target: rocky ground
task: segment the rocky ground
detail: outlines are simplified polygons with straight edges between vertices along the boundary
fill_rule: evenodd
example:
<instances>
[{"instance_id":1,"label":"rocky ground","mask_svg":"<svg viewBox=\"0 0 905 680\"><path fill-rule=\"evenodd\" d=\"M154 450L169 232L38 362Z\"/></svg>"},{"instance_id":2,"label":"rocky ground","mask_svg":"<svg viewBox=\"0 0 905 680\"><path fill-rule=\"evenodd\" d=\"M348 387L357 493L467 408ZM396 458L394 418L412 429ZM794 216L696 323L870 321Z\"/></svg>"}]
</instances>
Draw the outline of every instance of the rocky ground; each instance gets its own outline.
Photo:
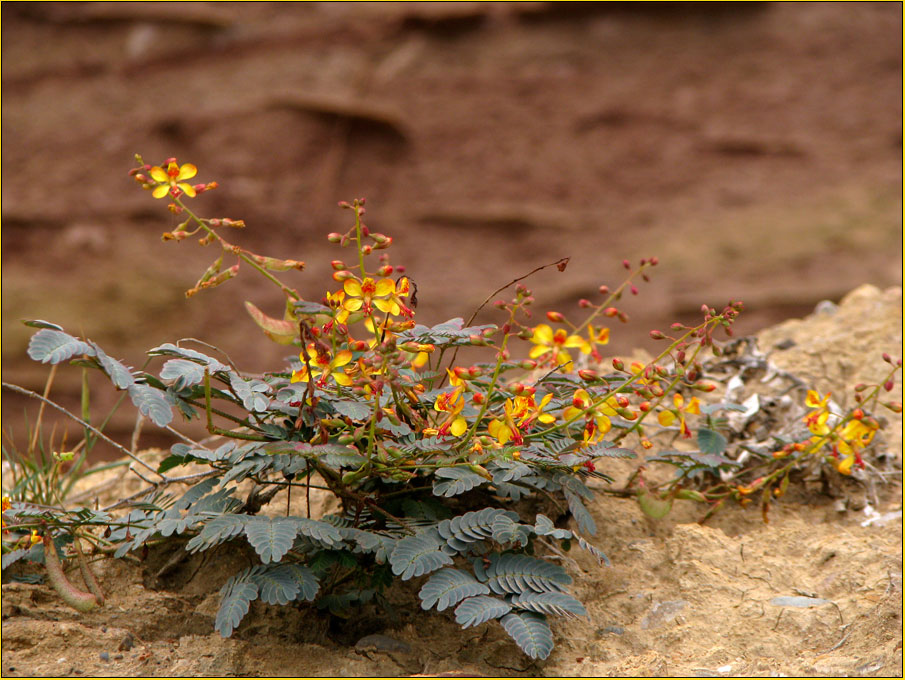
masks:
<instances>
[{"instance_id":1,"label":"rocky ground","mask_svg":"<svg viewBox=\"0 0 905 680\"><path fill-rule=\"evenodd\" d=\"M65 606L49 586L12 583L2 585L2 671L4 676L341 676L408 675L568 676L902 676L902 416L889 418L886 443L872 461L877 465L855 479L838 479L828 489L801 483L772 508L768 525L757 508L727 507L703 525L696 522L703 510L681 501L665 520L653 521L642 514L634 500L602 496L591 507L600 531L595 541L608 553L613 566L601 567L583 553L565 563L575 580L575 593L587 606L589 618L555 623L556 649L545 662L530 662L498 626L488 624L462 632L449 615L422 612L414 598L415 588L394 592L399 607L395 616L367 611L346 621L332 621L307 609L256 605L230 640L212 631L221 584L243 562L239 552L226 550L167 569L173 550L152 552L143 563L100 562L101 582L110 599L103 608L82 616ZM839 306L824 304L808 317L779 324L760 333L757 341L775 365L814 381L841 400L851 384L878 379L884 367L879 354L902 348L902 290L864 286L847 295ZM122 497L141 487L139 479L127 478L101 491L103 501ZM611 472L624 479L635 463L618 460ZM901 399L901 380L893 394Z\"/></svg>"}]
</instances>

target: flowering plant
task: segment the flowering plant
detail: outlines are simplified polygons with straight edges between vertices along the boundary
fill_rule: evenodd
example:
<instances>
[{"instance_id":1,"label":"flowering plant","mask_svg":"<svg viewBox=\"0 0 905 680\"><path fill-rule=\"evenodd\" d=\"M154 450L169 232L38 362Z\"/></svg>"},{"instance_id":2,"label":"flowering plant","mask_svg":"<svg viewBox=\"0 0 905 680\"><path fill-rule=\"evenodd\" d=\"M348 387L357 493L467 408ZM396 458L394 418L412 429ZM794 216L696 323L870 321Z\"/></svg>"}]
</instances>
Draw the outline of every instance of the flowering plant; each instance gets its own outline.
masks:
<instances>
[{"instance_id":1,"label":"flowering plant","mask_svg":"<svg viewBox=\"0 0 905 680\"><path fill-rule=\"evenodd\" d=\"M147 492L100 511L54 512L23 502L4 503L4 514L18 529L39 532L57 590L84 608L104 602L81 555L81 541L120 557L184 534L190 554L243 538L254 552L256 564L236 574L224 585L215 627L230 636L256 598L275 605L314 600L338 615L369 600L382 601L388 582L425 577L419 593L423 608L451 609L463 628L497 619L528 656L545 659L554 646L548 616L586 616L584 606L568 592L569 573L544 555L560 556L575 543L606 564L604 552L588 541L598 527L586 504L594 498L592 488L638 499L644 512L660 517L677 497L707 503L711 511L731 497L744 502L757 489L783 489L797 460L831 447L838 472L848 474L879 425L865 409L876 402L877 388L849 415L831 415L825 396L807 393L809 440L789 443L769 458L772 468L749 486L720 478L720 472L741 465L723 456L727 444L714 413L739 407L732 403L702 404L717 386L705 377L705 356L723 353L713 334L722 328L728 336L743 304L732 301L719 311L705 305L697 325L673 324L669 333L650 331L665 346L651 361L630 363L602 356L612 330L602 324L629 320L618 304L659 262L653 257L625 265L626 279L613 289L601 285L599 301L580 300L583 318L575 324L562 312L547 312L542 323L533 322L534 294L518 278L493 294L512 288L512 297L494 301L502 323L476 325L459 317L430 327L417 323L417 279L389 260L392 237L368 229L364 198L339 205L350 213L349 230L326 237L350 255L332 262L332 282L320 300L305 299L275 274L305 268L301 261L261 256L229 242L221 231L246 226L239 220L200 217L185 201L217 187L215 182L189 185L198 169L172 159L153 167L138 157L133 179L185 220L162 238L178 241L197 236L202 245L218 245L221 253L186 295L223 284L248 266L280 288L286 300L282 319L245 304L253 320L272 341L298 348L288 367L260 375L247 374L225 356L218 358L179 343L158 345L147 353L166 359L157 373L130 369L89 340L75 337L43 321L28 347L32 359L54 364L70 360L104 371L147 419L171 431L174 418L202 418L215 441L195 442L184 435L162 462L152 466L131 450L134 471L151 484ZM657 487L639 467L622 489L608 488L607 460L635 458L663 434L689 440L695 418L707 419L696 435L700 451L660 455L680 473ZM339 499L340 511L321 517L259 513L280 491L309 493L318 488ZM75 589L60 569L53 535L68 537L78 555L90 594ZM484 347L485 361L456 361L460 347ZM163 492L176 481L191 484L179 499ZM203 471L173 477L171 470L200 465ZM90 423L78 420L94 436L103 436ZM25 556L25 547L9 551L17 559ZM564 270L567 258L549 265ZM227 255L237 262L223 269ZM237 493L250 486L244 502Z\"/></svg>"}]
</instances>

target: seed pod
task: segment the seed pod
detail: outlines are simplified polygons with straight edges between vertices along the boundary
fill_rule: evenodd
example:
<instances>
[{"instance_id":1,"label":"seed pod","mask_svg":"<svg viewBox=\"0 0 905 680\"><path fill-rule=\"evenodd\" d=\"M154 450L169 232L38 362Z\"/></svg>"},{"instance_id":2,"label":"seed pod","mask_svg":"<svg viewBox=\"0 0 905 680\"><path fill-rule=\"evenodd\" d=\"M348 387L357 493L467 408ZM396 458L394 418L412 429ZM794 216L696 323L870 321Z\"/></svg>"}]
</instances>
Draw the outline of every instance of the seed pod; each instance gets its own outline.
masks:
<instances>
[{"instance_id":1,"label":"seed pod","mask_svg":"<svg viewBox=\"0 0 905 680\"><path fill-rule=\"evenodd\" d=\"M45 531L43 539L45 558L45 564L48 575L48 580L56 591L67 604L80 612L85 613L95 609L99 604L95 595L80 590L68 581L63 571L61 563L49 531Z\"/></svg>"}]
</instances>

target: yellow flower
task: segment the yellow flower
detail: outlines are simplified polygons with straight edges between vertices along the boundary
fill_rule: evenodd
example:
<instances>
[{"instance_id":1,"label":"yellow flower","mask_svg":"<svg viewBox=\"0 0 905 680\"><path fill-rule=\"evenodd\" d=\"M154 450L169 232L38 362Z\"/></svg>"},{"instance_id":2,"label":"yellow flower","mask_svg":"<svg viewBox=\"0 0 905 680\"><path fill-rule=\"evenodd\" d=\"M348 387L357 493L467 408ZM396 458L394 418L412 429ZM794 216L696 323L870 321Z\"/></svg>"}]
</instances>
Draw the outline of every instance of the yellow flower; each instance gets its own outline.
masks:
<instances>
[{"instance_id":1,"label":"yellow flower","mask_svg":"<svg viewBox=\"0 0 905 680\"><path fill-rule=\"evenodd\" d=\"M317 354L314 343L310 343L306 349L299 355L303 365L299 370L292 373L291 382L309 382L308 366L305 361L306 354L312 371L320 370L320 376L317 381L319 385L323 386L331 375L339 385L347 386L352 384L352 378L340 369L351 362L353 354L348 350L341 350L331 359L327 353Z\"/></svg>"},{"instance_id":2,"label":"yellow flower","mask_svg":"<svg viewBox=\"0 0 905 680\"><path fill-rule=\"evenodd\" d=\"M390 295L395 293L396 287L392 279L386 278L380 279L375 282L372 278L367 277L362 281L352 278L346 280L343 285L345 293L348 297L342 303L344 308L350 312L354 312L364 307L365 314L370 314L372 310L372 304L385 313L400 313L399 305L392 299L386 299Z\"/></svg>"},{"instance_id":3,"label":"yellow flower","mask_svg":"<svg viewBox=\"0 0 905 680\"><path fill-rule=\"evenodd\" d=\"M532 395L515 397L514 412L521 418L518 422L519 427L523 429L529 428L535 420L545 424L549 424L555 422L556 418L551 414L543 412L544 407L551 401L553 394L549 393L544 396L539 404L535 404L534 396Z\"/></svg>"},{"instance_id":4,"label":"yellow flower","mask_svg":"<svg viewBox=\"0 0 905 680\"><path fill-rule=\"evenodd\" d=\"M872 427L859 420L854 419L849 421L839 434L840 440L837 445L838 450L845 455L854 458L854 453L867 446L872 440L876 431L876 427Z\"/></svg>"},{"instance_id":5,"label":"yellow flower","mask_svg":"<svg viewBox=\"0 0 905 680\"><path fill-rule=\"evenodd\" d=\"M436 431L442 435L449 433L457 437L465 433L467 429L467 421L460 414L464 407L465 401L462 395L464 387L460 386L451 392L439 394L435 400L434 409L439 413L447 413L448 415Z\"/></svg>"},{"instance_id":6,"label":"yellow flower","mask_svg":"<svg viewBox=\"0 0 905 680\"><path fill-rule=\"evenodd\" d=\"M504 406L504 415L503 420L497 419L493 419L488 425L488 433L498 441L501 445L505 445L510 440L517 444L521 444L523 440L515 421L517 416L516 407L512 399L507 399Z\"/></svg>"},{"instance_id":7,"label":"yellow flower","mask_svg":"<svg viewBox=\"0 0 905 680\"><path fill-rule=\"evenodd\" d=\"M2 511L5 511L11 508L11 504L10 500L8 496L3 496L2 499Z\"/></svg>"},{"instance_id":8,"label":"yellow flower","mask_svg":"<svg viewBox=\"0 0 905 680\"><path fill-rule=\"evenodd\" d=\"M30 536L30 544L33 545L38 543L42 541L42 537L38 533L37 529L33 529Z\"/></svg>"},{"instance_id":9,"label":"yellow flower","mask_svg":"<svg viewBox=\"0 0 905 680\"><path fill-rule=\"evenodd\" d=\"M550 352L552 361L561 366L565 372L572 372L572 362L571 355L564 348L577 348L584 354L590 353L592 347L584 339L577 335L569 335L565 329L558 329L554 332L548 324L539 324L534 330L531 341L534 345L529 352L530 358L535 359Z\"/></svg>"},{"instance_id":10,"label":"yellow flower","mask_svg":"<svg viewBox=\"0 0 905 680\"><path fill-rule=\"evenodd\" d=\"M403 298L408 297L411 291L410 283L408 277L402 277L395 285L394 290L388 295L388 299L391 309L389 310L384 309L378 305L383 311L388 312L393 315L402 315L411 319L414 315L414 311L403 302Z\"/></svg>"},{"instance_id":11,"label":"yellow flower","mask_svg":"<svg viewBox=\"0 0 905 680\"><path fill-rule=\"evenodd\" d=\"M614 409L618 406L614 395L592 408L592 399L589 393L582 388L574 392L571 406L566 409L563 414L564 419L570 420L582 414L587 418L585 439L598 441L611 430L612 424L609 416L615 416L618 412Z\"/></svg>"},{"instance_id":12,"label":"yellow flower","mask_svg":"<svg viewBox=\"0 0 905 680\"><path fill-rule=\"evenodd\" d=\"M685 418L686 413L700 415L700 400L696 397L692 397L686 407L684 398L680 393L673 394L674 409L661 411L658 415L658 421L663 427L668 427L678 419L680 422L680 431L685 438L691 437L691 432L687 426Z\"/></svg>"},{"instance_id":13,"label":"yellow flower","mask_svg":"<svg viewBox=\"0 0 905 680\"><path fill-rule=\"evenodd\" d=\"M191 164L185 164L180 167L175 161L171 161L165 170L159 166L155 166L150 169L150 177L159 184L152 190L152 195L156 198L161 198L171 193L175 195L180 191L191 197L196 197L195 188L183 181L194 177L197 173L197 167Z\"/></svg>"},{"instance_id":14,"label":"yellow flower","mask_svg":"<svg viewBox=\"0 0 905 680\"><path fill-rule=\"evenodd\" d=\"M592 349L592 354L598 361L602 358L597 350L597 345L606 345L609 341L610 330L607 328L601 328L597 329L593 325L589 324L588 329L589 344Z\"/></svg>"},{"instance_id":15,"label":"yellow flower","mask_svg":"<svg viewBox=\"0 0 905 680\"><path fill-rule=\"evenodd\" d=\"M818 409L826 409L829 398L831 393L827 393L824 397L821 398L818 392L814 390L809 390L806 395L805 403L808 407Z\"/></svg>"}]
</instances>

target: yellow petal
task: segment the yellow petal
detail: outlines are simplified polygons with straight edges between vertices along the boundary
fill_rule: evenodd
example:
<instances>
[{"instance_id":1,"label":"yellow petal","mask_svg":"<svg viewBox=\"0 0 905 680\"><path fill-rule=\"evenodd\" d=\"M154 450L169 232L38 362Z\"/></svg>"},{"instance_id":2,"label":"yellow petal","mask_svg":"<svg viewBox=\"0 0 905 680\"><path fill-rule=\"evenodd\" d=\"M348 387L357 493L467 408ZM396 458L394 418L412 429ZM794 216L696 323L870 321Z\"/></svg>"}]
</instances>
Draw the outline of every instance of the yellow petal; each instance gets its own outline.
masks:
<instances>
[{"instance_id":1,"label":"yellow petal","mask_svg":"<svg viewBox=\"0 0 905 680\"><path fill-rule=\"evenodd\" d=\"M535 344L531 349L529 353L529 357L533 359L552 351L551 347L539 344Z\"/></svg>"},{"instance_id":2,"label":"yellow petal","mask_svg":"<svg viewBox=\"0 0 905 680\"><path fill-rule=\"evenodd\" d=\"M157 182L168 182L169 178L165 170L158 166L153 166L149 172L150 176Z\"/></svg>"},{"instance_id":3,"label":"yellow petal","mask_svg":"<svg viewBox=\"0 0 905 680\"><path fill-rule=\"evenodd\" d=\"M191 197L195 197L196 193L194 187L186 182L181 182L176 185L188 196Z\"/></svg>"},{"instance_id":4,"label":"yellow petal","mask_svg":"<svg viewBox=\"0 0 905 680\"><path fill-rule=\"evenodd\" d=\"M658 421L662 426L667 427L671 425L675 422L676 418L675 414L670 411L661 411L658 415Z\"/></svg>"},{"instance_id":5,"label":"yellow petal","mask_svg":"<svg viewBox=\"0 0 905 680\"><path fill-rule=\"evenodd\" d=\"M192 164L188 163L183 165L182 165L176 179L178 181L189 179L193 177L197 174L197 168Z\"/></svg>"},{"instance_id":6,"label":"yellow petal","mask_svg":"<svg viewBox=\"0 0 905 680\"><path fill-rule=\"evenodd\" d=\"M684 399L682 395L676 392L673 397L674 404L676 409L682 409L684 403Z\"/></svg>"},{"instance_id":7,"label":"yellow petal","mask_svg":"<svg viewBox=\"0 0 905 680\"><path fill-rule=\"evenodd\" d=\"M459 417L454 420L451 426L450 430L451 434L458 437L464 434L467 429L467 421L463 418Z\"/></svg>"},{"instance_id":8,"label":"yellow petal","mask_svg":"<svg viewBox=\"0 0 905 680\"><path fill-rule=\"evenodd\" d=\"M351 296L356 296L360 297L362 294L362 288L360 282L355 279L350 278L346 280L343 284L343 286L345 293Z\"/></svg>"},{"instance_id":9,"label":"yellow petal","mask_svg":"<svg viewBox=\"0 0 905 680\"><path fill-rule=\"evenodd\" d=\"M552 345L553 339L553 332L551 326L544 324L539 324L534 330L531 342L535 344L548 345Z\"/></svg>"},{"instance_id":10,"label":"yellow petal","mask_svg":"<svg viewBox=\"0 0 905 680\"><path fill-rule=\"evenodd\" d=\"M399 315L400 309L397 303L390 299L378 299L373 300L375 306L381 311L393 315Z\"/></svg>"},{"instance_id":11,"label":"yellow petal","mask_svg":"<svg viewBox=\"0 0 905 680\"><path fill-rule=\"evenodd\" d=\"M584 339L577 335L569 335L563 344L564 347L575 348L580 348L581 352L586 354L590 352L590 346Z\"/></svg>"},{"instance_id":12,"label":"yellow petal","mask_svg":"<svg viewBox=\"0 0 905 680\"><path fill-rule=\"evenodd\" d=\"M343 301L343 308L350 312L358 311L363 305L363 299L355 297L351 297Z\"/></svg>"},{"instance_id":13,"label":"yellow petal","mask_svg":"<svg viewBox=\"0 0 905 680\"><path fill-rule=\"evenodd\" d=\"M154 198L161 198L169 194L170 190L170 186L167 184L161 184L156 187L152 190L152 194Z\"/></svg>"},{"instance_id":14,"label":"yellow petal","mask_svg":"<svg viewBox=\"0 0 905 680\"><path fill-rule=\"evenodd\" d=\"M854 455L847 457L838 463L837 470L842 474L847 475L851 475L851 469L854 462Z\"/></svg>"},{"instance_id":15,"label":"yellow petal","mask_svg":"<svg viewBox=\"0 0 905 680\"><path fill-rule=\"evenodd\" d=\"M352 378L340 371L332 372L333 377L339 385L348 386L352 384L353 382Z\"/></svg>"},{"instance_id":16,"label":"yellow petal","mask_svg":"<svg viewBox=\"0 0 905 680\"><path fill-rule=\"evenodd\" d=\"M331 362L333 367L336 368L343 366L349 363L352 359L352 352L348 350L342 350L336 354L332 362Z\"/></svg>"},{"instance_id":17,"label":"yellow petal","mask_svg":"<svg viewBox=\"0 0 905 680\"><path fill-rule=\"evenodd\" d=\"M291 383L300 382L308 382L308 374L307 367L303 367L298 371L293 371L291 378Z\"/></svg>"},{"instance_id":18,"label":"yellow petal","mask_svg":"<svg viewBox=\"0 0 905 680\"><path fill-rule=\"evenodd\" d=\"M395 283L392 279L386 278L376 281L375 292L375 296L383 297L395 292Z\"/></svg>"},{"instance_id":19,"label":"yellow petal","mask_svg":"<svg viewBox=\"0 0 905 680\"><path fill-rule=\"evenodd\" d=\"M603 415L599 415L595 420L598 430L598 437L601 437L606 434L611 430L612 424L609 418Z\"/></svg>"},{"instance_id":20,"label":"yellow petal","mask_svg":"<svg viewBox=\"0 0 905 680\"><path fill-rule=\"evenodd\" d=\"M689 401L688 405L685 410L687 414L688 413L698 415L701 413L700 406L700 400L696 397L692 397Z\"/></svg>"}]
</instances>

